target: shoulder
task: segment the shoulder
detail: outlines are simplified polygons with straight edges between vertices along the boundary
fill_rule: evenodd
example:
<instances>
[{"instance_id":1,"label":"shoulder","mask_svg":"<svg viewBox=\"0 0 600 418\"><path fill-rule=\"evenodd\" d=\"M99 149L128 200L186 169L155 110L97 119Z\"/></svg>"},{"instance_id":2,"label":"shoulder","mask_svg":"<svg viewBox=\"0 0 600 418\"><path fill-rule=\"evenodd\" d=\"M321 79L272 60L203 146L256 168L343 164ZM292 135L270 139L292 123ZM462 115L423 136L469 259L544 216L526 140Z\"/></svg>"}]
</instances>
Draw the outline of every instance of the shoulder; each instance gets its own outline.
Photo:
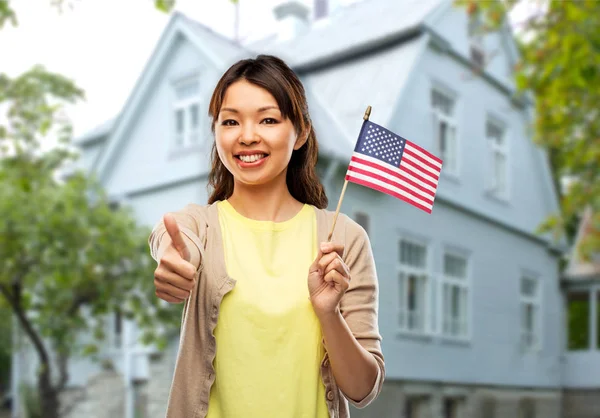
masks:
<instances>
[{"instance_id":1,"label":"shoulder","mask_svg":"<svg viewBox=\"0 0 600 418\"><path fill-rule=\"evenodd\" d=\"M335 231L343 230L343 240L346 246L358 243L359 244L369 243L369 239L365 229L350 216L340 211L337 217ZM335 211L326 209L321 209L315 208L318 213L326 219L328 226L332 226L335 215Z\"/></svg>"}]
</instances>

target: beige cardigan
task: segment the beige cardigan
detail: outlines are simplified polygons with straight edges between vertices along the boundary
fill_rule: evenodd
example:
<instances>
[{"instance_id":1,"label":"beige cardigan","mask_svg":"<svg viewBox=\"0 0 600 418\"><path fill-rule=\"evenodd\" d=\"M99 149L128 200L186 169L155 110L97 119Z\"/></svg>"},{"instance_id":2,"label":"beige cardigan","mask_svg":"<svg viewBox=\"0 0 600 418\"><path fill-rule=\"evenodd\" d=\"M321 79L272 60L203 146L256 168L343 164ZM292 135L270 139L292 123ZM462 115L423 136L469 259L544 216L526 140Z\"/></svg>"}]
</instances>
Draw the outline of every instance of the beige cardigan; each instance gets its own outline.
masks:
<instances>
[{"instance_id":1,"label":"beige cardigan","mask_svg":"<svg viewBox=\"0 0 600 418\"><path fill-rule=\"evenodd\" d=\"M215 378L213 365L216 349L216 343L213 331L218 321L220 304L225 294L232 290L236 282L234 278L228 276L225 265L222 239L216 202L210 205L189 204L179 212L173 213L192 253L192 261L200 260L197 284L184 304L180 337L180 344L167 409L167 418L195 418L206 417L210 390ZM378 396L382 388L385 374L384 360L381 349L381 338L378 328L378 284L376 270L369 239L363 228L341 212L338 217L331 242L343 243L345 247L343 258L350 270L352 279L349 288L341 300L340 310L354 336L360 344L373 355L378 365L378 374L371 391L365 398L357 402L346 397L336 384L326 353L321 364L321 376L326 389L326 397L330 418L349 418L348 401L359 408L364 408ZM313 207L317 217L318 242L326 241L333 220L334 212ZM166 230L161 220L154 228L149 238L152 257L158 261L164 249L159 245Z\"/></svg>"}]
</instances>

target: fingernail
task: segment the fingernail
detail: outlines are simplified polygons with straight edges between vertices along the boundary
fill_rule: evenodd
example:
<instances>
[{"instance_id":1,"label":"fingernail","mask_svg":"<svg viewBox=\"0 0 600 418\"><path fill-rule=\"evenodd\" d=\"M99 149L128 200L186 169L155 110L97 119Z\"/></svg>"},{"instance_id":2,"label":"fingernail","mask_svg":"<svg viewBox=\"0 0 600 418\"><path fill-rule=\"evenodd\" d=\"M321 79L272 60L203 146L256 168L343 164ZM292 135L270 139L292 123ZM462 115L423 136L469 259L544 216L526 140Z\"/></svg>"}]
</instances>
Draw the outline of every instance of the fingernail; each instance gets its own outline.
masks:
<instances>
[{"instance_id":1,"label":"fingernail","mask_svg":"<svg viewBox=\"0 0 600 418\"><path fill-rule=\"evenodd\" d=\"M321 243L320 246L321 250L323 251L327 249L328 245L328 243Z\"/></svg>"}]
</instances>

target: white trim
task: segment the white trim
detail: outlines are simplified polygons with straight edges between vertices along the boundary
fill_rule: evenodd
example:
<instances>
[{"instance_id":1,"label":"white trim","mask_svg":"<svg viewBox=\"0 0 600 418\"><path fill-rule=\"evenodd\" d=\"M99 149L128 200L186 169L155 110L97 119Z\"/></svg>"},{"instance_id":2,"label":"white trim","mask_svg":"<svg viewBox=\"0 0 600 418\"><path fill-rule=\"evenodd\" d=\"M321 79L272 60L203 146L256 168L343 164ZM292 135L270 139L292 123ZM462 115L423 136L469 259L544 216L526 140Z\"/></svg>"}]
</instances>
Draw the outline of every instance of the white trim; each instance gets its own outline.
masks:
<instances>
[{"instance_id":1,"label":"white trim","mask_svg":"<svg viewBox=\"0 0 600 418\"><path fill-rule=\"evenodd\" d=\"M441 272L437 275L438 299L437 311L439 312L437 323L438 333L442 338L463 341L470 341L472 337L472 331L473 327L472 314L473 310L472 267L471 256L470 251L465 250L449 245L444 245L441 254ZM465 334L454 335L450 333L444 333L444 320L445 314L443 294L444 285L456 286L465 290L465 318L464 318L466 330ZM465 276L463 280L445 275L445 255L449 255L464 259L466 264L465 269Z\"/></svg>"},{"instance_id":2,"label":"white trim","mask_svg":"<svg viewBox=\"0 0 600 418\"><path fill-rule=\"evenodd\" d=\"M432 319L432 312L433 302L432 300L434 279L431 268L432 254L432 247L429 240L415 236L409 233L401 233L396 238L396 266L394 280L397 305L395 320L396 328L398 332L419 336L428 336L433 335L435 331ZM399 321L400 316L403 312L408 313L407 307L403 309L405 303L399 299L400 293L400 273L408 274L425 275L425 282L423 288L423 292L422 325L422 329L417 329L406 326L400 326ZM424 247L425 251L425 264L423 268L419 268L401 264L400 259L400 248L402 241L419 246Z\"/></svg>"},{"instance_id":3,"label":"white trim","mask_svg":"<svg viewBox=\"0 0 600 418\"><path fill-rule=\"evenodd\" d=\"M449 88L442 82L432 78L428 94L428 106L431 117L431 121L430 125L432 130L433 148L444 162L444 168L441 173L442 176L459 179L461 170L461 147L459 123L460 117L460 102L458 93L454 90ZM450 166L448 158L442 152L440 148L439 137L439 121L445 122L454 132L454 144L446 143L447 148L453 146L454 152L455 167ZM452 102L452 114L449 116L434 108L432 101L432 96L435 92L446 98Z\"/></svg>"},{"instance_id":4,"label":"white trim","mask_svg":"<svg viewBox=\"0 0 600 418\"><path fill-rule=\"evenodd\" d=\"M540 275L532 271L526 270L521 270L519 276L518 284L519 306L519 339L521 348L527 352L539 352L543 346L543 290ZM533 345L528 345L523 338L525 334L528 330L523 329L523 305L531 305L535 308L534 328L531 332L535 341ZM535 295L531 296L527 295L523 295L521 287L523 279L529 279L535 281Z\"/></svg>"},{"instance_id":5,"label":"white trim","mask_svg":"<svg viewBox=\"0 0 600 418\"><path fill-rule=\"evenodd\" d=\"M95 172L100 181L105 180L107 169L120 143L124 140L136 113L153 82L159 77L159 72L166 59L172 52L172 47L177 41L178 37L186 37L216 68L223 68L224 63L215 55L187 25L184 21L185 17L175 12L164 31L153 53L126 102L121 113L115 123L113 131L109 138L107 143L90 171Z\"/></svg>"},{"instance_id":6,"label":"white trim","mask_svg":"<svg viewBox=\"0 0 600 418\"><path fill-rule=\"evenodd\" d=\"M202 97L201 79L200 74L196 73L195 75L188 75L178 80L171 83L172 101L171 121L170 126L171 126L170 135L171 135L170 148L175 152L203 145L204 138L202 136L204 129L204 121L205 117L202 108L204 101ZM178 98L176 91L179 88L193 83L197 84L197 91L193 96L185 98ZM180 144L177 139L177 119L176 115L178 111L183 111L183 130ZM195 132L190 131L190 111L193 106L197 106L197 124ZM191 136L196 135L196 141L192 143Z\"/></svg>"},{"instance_id":7,"label":"white trim","mask_svg":"<svg viewBox=\"0 0 600 418\"><path fill-rule=\"evenodd\" d=\"M510 157L510 130L507 123L500 118L488 112L486 116L484 128L484 134L486 151L489 161L488 167L493 171L486 174L486 192L495 198L505 201L510 199L511 192ZM505 186L503 191L498 191L494 157L496 153L502 154L505 160L504 175ZM492 125L497 128L502 132L502 141L503 145L500 146L490 140L488 133L488 125Z\"/></svg>"}]
</instances>

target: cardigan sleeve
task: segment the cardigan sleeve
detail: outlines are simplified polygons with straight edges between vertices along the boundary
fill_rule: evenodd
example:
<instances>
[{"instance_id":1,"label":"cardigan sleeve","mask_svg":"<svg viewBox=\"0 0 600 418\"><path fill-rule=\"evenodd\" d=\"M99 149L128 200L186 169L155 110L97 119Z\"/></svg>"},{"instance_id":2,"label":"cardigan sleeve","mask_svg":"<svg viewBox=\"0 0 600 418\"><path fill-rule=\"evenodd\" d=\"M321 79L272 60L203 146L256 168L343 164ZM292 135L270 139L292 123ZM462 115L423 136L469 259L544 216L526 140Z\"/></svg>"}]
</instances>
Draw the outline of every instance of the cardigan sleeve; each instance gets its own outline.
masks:
<instances>
[{"instance_id":1,"label":"cardigan sleeve","mask_svg":"<svg viewBox=\"0 0 600 418\"><path fill-rule=\"evenodd\" d=\"M203 242L205 230L198 216L198 212L197 205L189 204L182 209L171 213L174 217L178 225L190 252L190 263L196 267L198 271L202 269ZM154 227L148 239L151 256L155 261L159 261L166 247L163 241L166 231L162 218Z\"/></svg>"},{"instance_id":2,"label":"cardigan sleeve","mask_svg":"<svg viewBox=\"0 0 600 418\"><path fill-rule=\"evenodd\" d=\"M349 287L340 302L340 310L352 333L360 345L373 355L378 365L378 372L371 391L364 399L357 401L350 398L344 394L347 400L357 408L364 408L376 399L382 389L385 373L385 365L381 345L382 338L378 328L378 281L374 259L369 238L365 230L357 223L345 215L345 243L344 260L350 271L351 279Z\"/></svg>"}]
</instances>

